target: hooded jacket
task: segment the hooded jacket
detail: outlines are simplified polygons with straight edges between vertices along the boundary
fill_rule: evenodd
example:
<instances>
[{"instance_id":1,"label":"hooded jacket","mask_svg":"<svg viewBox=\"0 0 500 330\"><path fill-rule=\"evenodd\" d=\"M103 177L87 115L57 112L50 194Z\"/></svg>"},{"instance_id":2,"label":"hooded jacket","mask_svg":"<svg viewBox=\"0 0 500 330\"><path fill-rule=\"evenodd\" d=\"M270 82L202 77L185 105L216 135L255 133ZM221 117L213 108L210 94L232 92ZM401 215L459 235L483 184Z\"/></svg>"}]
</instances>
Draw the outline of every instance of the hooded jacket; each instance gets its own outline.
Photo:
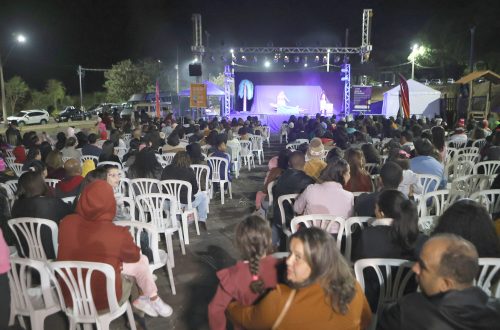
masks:
<instances>
[{"instance_id":1,"label":"hooded jacket","mask_svg":"<svg viewBox=\"0 0 500 330\"><path fill-rule=\"evenodd\" d=\"M127 228L114 225L112 221L116 213L116 204L112 188L106 181L96 180L85 187L80 197L74 214L66 216L59 225L59 236L58 261L65 261L70 260L100 262L109 264L115 269L115 287L118 301L122 295L121 271L123 263L134 263L140 260L140 249L136 245ZM93 295L97 310L108 308L104 276L99 274L92 278ZM65 294L67 304L72 306L70 296Z\"/></svg>"},{"instance_id":2,"label":"hooded jacket","mask_svg":"<svg viewBox=\"0 0 500 330\"><path fill-rule=\"evenodd\" d=\"M428 297L420 293L414 293L403 297L400 302L387 308L382 314L377 325L377 329L400 329L415 330L419 329L434 330L477 330L498 329L500 322L500 302L490 299L479 287L471 287L463 290L453 290Z\"/></svg>"}]
</instances>

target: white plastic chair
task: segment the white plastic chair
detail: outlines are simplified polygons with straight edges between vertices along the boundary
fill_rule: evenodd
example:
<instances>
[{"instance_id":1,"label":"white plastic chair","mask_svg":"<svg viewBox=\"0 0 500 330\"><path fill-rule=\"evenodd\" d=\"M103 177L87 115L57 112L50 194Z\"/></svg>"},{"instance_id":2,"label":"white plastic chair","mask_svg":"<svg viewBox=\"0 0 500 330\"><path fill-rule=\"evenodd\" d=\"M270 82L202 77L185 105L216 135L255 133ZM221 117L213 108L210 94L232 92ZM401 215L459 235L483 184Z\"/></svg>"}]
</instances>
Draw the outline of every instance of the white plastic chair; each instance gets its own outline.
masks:
<instances>
[{"instance_id":1,"label":"white plastic chair","mask_svg":"<svg viewBox=\"0 0 500 330\"><path fill-rule=\"evenodd\" d=\"M144 178L136 178L138 179L134 179L130 180L132 191L133 196L136 196L145 194L156 193L160 192L159 188L159 184L160 180L156 179Z\"/></svg>"},{"instance_id":2,"label":"white plastic chair","mask_svg":"<svg viewBox=\"0 0 500 330\"><path fill-rule=\"evenodd\" d=\"M469 152L462 152L464 153L460 153L456 154L455 159L455 163L460 163L464 161L470 161L474 163L476 163L478 162L480 157L479 153Z\"/></svg>"},{"instance_id":3,"label":"white plastic chair","mask_svg":"<svg viewBox=\"0 0 500 330\"><path fill-rule=\"evenodd\" d=\"M126 154L127 154L128 150L127 148L119 147L114 147L114 151L115 155L117 155L120 160L121 162L123 158Z\"/></svg>"},{"instance_id":4,"label":"white plastic chair","mask_svg":"<svg viewBox=\"0 0 500 330\"><path fill-rule=\"evenodd\" d=\"M298 143L300 145L305 144L303 143L309 144L310 140L309 142L309 139L297 139L293 142L296 143Z\"/></svg>"},{"instance_id":5,"label":"white plastic chair","mask_svg":"<svg viewBox=\"0 0 500 330\"><path fill-rule=\"evenodd\" d=\"M469 197L473 193L477 191L488 189L491 185L490 184L490 176L485 175L481 174L476 174L472 175L468 175L454 179L451 185L450 194L457 195L463 197Z\"/></svg>"},{"instance_id":6,"label":"white plastic chair","mask_svg":"<svg viewBox=\"0 0 500 330\"><path fill-rule=\"evenodd\" d=\"M207 213L209 213L210 195L211 195L210 190L210 180L209 182L210 169L208 165L197 164L193 164L189 166L194 170L196 177L199 190L207 195ZM202 185L206 186L204 190L202 190ZM201 181L204 179L204 182Z\"/></svg>"},{"instance_id":7,"label":"white plastic chair","mask_svg":"<svg viewBox=\"0 0 500 330\"><path fill-rule=\"evenodd\" d=\"M452 148L459 149L465 147L467 143L466 141L448 141L447 144L447 146Z\"/></svg>"},{"instance_id":8,"label":"white plastic chair","mask_svg":"<svg viewBox=\"0 0 500 330\"><path fill-rule=\"evenodd\" d=\"M208 153L209 149L213 146L206 144L208 145L205 145L201 146L201 150L204 155L207 156L208 156Z\"/></svg>"},{"instance_id":9,"label":"white plastic chair","mask_svg":"<svg viewBox=\"0 0 500 330\"><path fill-rule=\"evenodd\" d=\"M274 197L273 199L273 194L272 190L275 184L276 184L276 179L268 184L267 190L269 203L269 207L270 209L273 205Z\"/></svg>"},{"instance_id":10,"label":"white plastic chair","mask_svg":"<svg viewBox=\"0 0 500 330\"><path fill-rule=\"evenodd\" d=\"M299 195L300 194L288 194L278 197L278 198L277 202L280 214L282 225L282 230L284 234L288 237L290 237L292 233L292 231L287 227L286 222L286 216L284 207L284 203L287 202L293 209L293 206L294 202Z\"/></svg>"},{"instance_id":11,"label":"white plastic chair","mask_svg":"<svg viewBox=\"0 0 500 330\"><path fill-rule=\"evenodd\" d=\"M268 149L270 146L270 138L271 134L270 127L268 126L263 126L263 131L264 129L263 136L263 137L266 141L268 145Z\"/></svg>"},{"instance_id":12,"label":"white plastic chair","mask_svg":"<svg viewBox=\"0 0 500 330\"><path fill-rule=\"evenodd\" d=\"M23 164L17 163L11 163L9 166L15 174L18 178L19 177L23 174L23 169L22 171Z\"/></svg>"},{"instance_id":13,"label":"white plastic chair","mask_svg":"<svg viewBox=\"0 0 500 330\"><path fill-rule=\"evenodd\" d=\"M123 169L123 165L118 162L108 161L102 161L104 162L99 162L96 167L98 168L99 167L106 165L111 165L116 167L121 170Z\"/></svg>"},{"instance_id":14,"label":"white plastic chair","mask_svg":"<svg viewBox=\"0 0 500 330\"><path fill-rule=\"evenodd\" d=\"M211 198L213 197L214 183L218 183L220 186L221 194L221 204L224 205L225 187L227 183L230 199L232 199L232 188L231 181L229 181L227 171L228 167L228 163L227 159L220 157L208 157L207 160L210 169L211 193ZM221 177L221 169L224 174L224 177Z\"/></svg>"},{"instance_id":15,"label":"white plastic chair","mask_svg":"<svg viewBox=\"0 0 500 330\"><path fill-rule=\"evenodd\" d=\"M422 195L419 201L418 208L418 213L420 217L427 216L441 216L444 212L455 200L456 196L451 195L449 190L439 190L435 191L432 191Z\"/></svg>"},{"instance_id":16,"label":"white plastic chair","mask_svg":"<svg viewBox=\"0 0 500 330\"><path fill-rule=\"evenodd\" d=\"M372 175L374 170L377 169L379 165L376 163L366 163L365 166L365 170L371 175Z\"/></svg>"},{"instance_id":17,"label":"white plastic chair","mask_svg":"<svg viewBox=\"0 0 500 330\"><path fill-rule=\"evenodd\" d=\"M474 166L474 162L469 160L458 160L456 159L451 162L449 167L453 168L452 169L453 175L453 180L456 178L461 177L472 174Z\"/></svg>"},{"instance_id":18,"label":"white plastic chair","mask_svg":"<svg viewBox=\"0 0 500 330\"><path fill-rule=\"evenodd\" d=\"M96 165L99 161L98 162L99 157L91 155L83 155L80 157L80 161L82 165L86 160L93 160Z\"/></svg>"},{"instance_id":19,"label":"white plastic chair","mask_svg":"<svg viewBox=\"0 0 500 330\"><path fill-rule=\"evenodd\" d=\"M131 180L123 176L121 178L120 176L120 181L118 186L116 189L118 193L125 197L133 197L133 189L131 184Z\"/></svg>"},{"instance_id":20,"label":"white plastic chair","mask_svg":"<svg viewBox=\"0 0 500 330\"><path fill-rule=\"evenodd\" d=\"M63 163L67 163L65 162L71 159L75 159L72 157L62 156L62 159Z\"/></svg>"},{"instance_id":21,"label":"white plastic chair","mask_svg":"<svg viewBox=\"0 0 500 330\"><path fill-rule=\"evenodd\" d=\"M137 196L135 199L135 208L138 213L138 220L145 223L150 222L161 233L165 235L166 246L172 267L175 267L172 239L172 235L176 232L178 233L182 254L185 255L185 248L182 230L181 226L179 226L176 216L177 202L175 196L159 193L151 193Z\"/></svg>"},{"instance_id":22,"label":"white plastic chair","mask_svg":"<svg viewBox=\"0 0 500 330\"><path fill-rule=\"evenodd\" d=\"M486 139L482 138L484 139L479 139L475 140L472 144L472 147L476 147L480 149L481 149L485 146L486 142Z\"/></svg>"},{"instance_id":23,"label":"white plastic chair","mask_svg":"<svg viewBox=\"0 0 500 330\"><path fill-rule=\"evenodd\" d=\"M423 193L425 193L437 190L441 181L441 178L435 175L427 174L417 174L417 176L420 181L423 188Z\"/></svg>"},{"instance_id":24,"label":"white plastic chair","mask_svg":"<svg viewBox=\"0 0 500 330\"><path fill-rule=\"evenodd\" d=\"M252 143L252 150L255 154L256 153L258 161L260 166L264 160L263 140L262 136L257 135L253 135L250 139L250 140Z\"/></svg>"},{"instance_id":25,"label":"white plastic chair","mask_svg":"<svg viewBox=\"0 0 500 330\"><path fill-rule=\"evenodd\" d=\"M440 217L434 216L422 216L418 218L418 228L420 232L425 234L426 235L430 236L437 224L437 219Z\"/></svg>"},{"instance_id":26,"label":"white plastic chair","mask_svg":"<svg viewBox=\"0 0 500 330\"><path fill-rule=\"evenodd\" d=\"M231 161L232 171L234 171L236 179L237 178L239 178L239 174L241 166L241 146L239 143L239 141L235 143L235 142L228 141L228 144L227 144L230 149L230 157Z\"/></svg>"},{"instance_id":27,"label":"white plastic chair","mask_svg":"<svg viewBox=\"0 0 500 330\"><path fill-rule=\"evenodd\" d=\"M60 304L51 285L50 274L44 261L15 257L11 257L10 262L11 268L8 274L11 298L11 311L9 321L9 326L14 325L15 316L18 316L18 320L22 327L26 329L23 316L30 316L31 329L38 330L43 330L45 318L61 310ZM39 284L34 285L31 280L33 270L39 274Z\"/></svg>"},{"instance_id":28,"label":"white plastic chair","mask_svg":"<svg viewBox=\"0 0 500 330\"><path fill-rule=\"evenodd\" d=\"M159 155L160 158L165 162L170 165L172 163L174 156L175 158L176 153L170 152L166 153L164 153Z\"/></svg>"},{"instance_id":29,"label":"white plastic chair","mask_svg":"<svg viewBox=\"0 0 500 330\"><path fill-rule=\"evenodd\" d=\"M478 202L482 205L485 206L489 214L493 214L500 211L500 189L489 189L475 192L470 195L470 199L474 200Z\"/></svg>"},{"instance_id":30,"label":"white plastic chair","mask_svg":"<svg viewBox=\"0 0 500 330\"><path fill-rule=\"evenodd\" d=\"M491 298L500 298L500 284L497 279L497 283L493 282L497 277L497 276L500 271L500 258L479 258L479 265L480 271L478 276L477 276L475 285L479 287L488 294Z\"/></svg>"},{"instance_id":31,"label":"white plastic chair","mask_svg":"<svg viewBox=\"0 0 500 330\"><path fill-rule=\"evenodd\" d=\"M376 325L377 316L382 309L381 307L384 303L396 301L402 297L410 280L414 275L414 273L411 269L414 263L407 260L397 259L372 258L370 259L362 259L355 262L354 267L355 275L363 290L365 290L365 285L364 270L370 268L374 270L377 276L380 288L377 306L377 310L372 321L372 325Z\"/></svg>"},{"instance_id":32,"label":"white plastic chair","mask_svg":"<svg viewBox=\"0 0 500 330\"><path fill-rule=\"evenodd\" d=\"M149 247L152 253L153 260L149 262L149 267L152 272L165 266L169 277L169 281L173 296L176 295L172 266L170 262L171 258L165 250L159 249L158 245L159 243L159 233L154 225L137 221L118 221L114 223L120 226L127 227L137 245L142 248L141 243L141 233L146 232L148 237Z\"/></svg>"},{"instance_id":33,"label":"white plastic chair","mask_svg":"<svg viewBox=\"0 0 500 330\"><path fill-rule=\"evenodd\" d=\"M283 139L285 143L288 143L288 133L289 125L287 124L282 124L280 130L280 144L283 143Z\"/></svg>"},{"instance_id":34,"label":"white plastic chair","mask_svg":"<svg viewBox=\"0 0 500 330\"><path fill-rule=\"evenodd\" d=\"M303 215L294 217L291 221L291 225L290 226L292 234L296 232L300 227L301 224L305 225L308 228L313 227L317 227L323 229L327 232L337 234L337 246L340 250L341 246L342 238L344 234L345 226L345 220L343 217L327 214L311 214L307 215Z\"/></svg>"},{"instance_id":35,"label":"white plastic chair","mask_svg":"<svg viewBox=\"0 0 500 330\"><path fill-rule=\"evenodd\" d=\"M31 259L44 260L48 260L43 246L41 234L41 228L45 226L49 228L51 232L53 249L56 256L58 251L58 224L54 221L46 219L26 217L21 217L8 220L8 224L15 236L23 255ZM28 246L28 251L24 251L21 236Z\"/></svg>"},{"instance_id":36,"label":"white plastic chair","mask_svg":"<svg viewBox=\"0 0 500 330\"><path fill-rule=\"evenodd\" d=\"M197 235L200 235L199 227L198 222L198 213L196 207L193 207L192 202L192 187L191 183L186 181L180 180L162 180L159 184L162 192L170 195L175 196L177 202L176 204L177 208L176 212L181 216L182 226L183 226L184 242L187 245L189 245L189 240L188 219L189 215L193 215ZM187 194L187 204L181 204L181 196L183 189Z\"/></svg>"},{"instance_id":37,"label":"white plastic chair","mask_svg":"<svg viewBox=\"0 0 500 330\"><path fill-rule=\"evenodd\" d=\"M8 197L11 203L11 207L16 199L16 198L18 186L18 180L9 180L4 183L4 186L7 192Z\"/></svg>"},{"instance_id":38,"label":"white plastic chair","mask_svg":"<svg viewBox=\"0 0 500 330\"><path fill-rule=\"evenodd\" d=\"M291 143L290 143L286 145L286 149L290 149L294 151L298 149L298 147L303 143L293 142Z\"/></svg>"},{"instance_id":39,"label":"white plastic chair","mask_svg":"<svg viewBox=\"0 0 500 330\"><path fill-rule=\"evenodd\" d=\"M368 224L368 220L372 219L372 217L351 217L345 220L344 232L345 232L346 241L344 253L344 256L348 262L351 262L352 248L352 234L356 231L365 229Z\"/></svg>"},{"instance_id":40,"label":"white plastic chair","mask_svg":"<svg viewBox=\"0 0 500 330\"><path fill-rule=\"evenodd\" d=\"M60 283L55 281L57 291L62 308L70 322L69 329L75 329L77 324L96 324L97 329L109 329L110 322L122 315L126 312L131 329L136 330L135 322L131 306L127 298L121 305L117 300L115 286L116 275L114 268L110 265L105 263L78 261L57 261L49 264L50 269L54 272L70 293L72 303L72 307L66 305ZM98 311L95 306L92 291L92 283L91 278L94 273L102 273L105 277L107 298L109 309L105 311Z\"/></svg>"},{"instance_id":41,"label":"white plastic chair","mask_svg":"<svg viewBox=\"0 0 500 330\"><path fill-rule=\"evenodd\" d=\"M252 141L240 140L240 153L241 157L245 164L246 165L248 166L248 170L250 171L252 166L255 167L254 154L253 155L252 145Z\"/></svg>"},{"instance_id":42,"label":"white plastic chair","mask_svg":"<svg viewBox=\"0 0 500 330\"><path fill-rule=\"evenodd\" d=\"M62 201L68 204L73 204L76 198L76 196L71 196L67 197L61 198Z\"/></svg>"},{"instance_id":43,"label":"white plastic chair","mask_svg":"<svg viewBox=\"0 0 500 330\"><path fill-rule=\"evenodd\" d=\"M56 185L61 181L58 179L52 179L46 178L44 179L46 184L47 184L47 186L52 188L55 189Z\"/></svg>"},{"instance_id":44,"label":"white plastic chair","mask_svg":"<svg viewBox=\"0 0 500 330\"><path fill-rule=\"evenodd\" d=\"M484 161L478 163L474 165L473 170L473 174L477 174L492 175L496 174L498 169L500 166L500 161ZM483 173L478 173L481 172Z\"/></svg>"}]
</instances>

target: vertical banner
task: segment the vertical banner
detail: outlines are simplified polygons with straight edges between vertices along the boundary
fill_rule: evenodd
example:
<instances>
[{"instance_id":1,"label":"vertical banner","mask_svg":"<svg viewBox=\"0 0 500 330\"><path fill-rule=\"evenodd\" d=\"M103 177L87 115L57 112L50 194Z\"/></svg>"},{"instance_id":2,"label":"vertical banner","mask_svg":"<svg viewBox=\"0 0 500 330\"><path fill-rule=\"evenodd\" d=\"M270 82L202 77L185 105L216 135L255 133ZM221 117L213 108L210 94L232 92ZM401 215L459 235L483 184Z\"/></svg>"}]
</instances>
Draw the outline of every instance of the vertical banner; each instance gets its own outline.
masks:
<instances>
[{"instance_id":1,"label":"vertical banner","mask_svg":"<svg viewBox=\"0 0 500 330\"><path fill-rule=\"evenodd\" d=\"M409 118L410 116L410 111L409 94L409 90L407 82L405 78L400 74L399 73L400 82L400 86L401 104L403 112L405 118Z\"/></svg>"},{"instance_id":2,"label":"vertical banner","mask_svg":"<svg viewBox=\"0 0 500 330\"><path fill-rule=\"evenodd\" d=\"M203 84L193 83L190 86L190 107L193 108L206 108L207 106L207 85Z\"/></svg>"},{"instance_id":3,"label":"vertical banner","mask_svg":"<svg viewBox=\"0 0 500 330\"><path fill-rule=\"evenodd\" d=\"M160 107L160 93L159 84L159 80L156 80L156 91L155 95L156 107L156 117L159 118L160 118L161 114L160 113L161 108Z\"/></svg>"},{"instance_id":4,"label":"vertical banner","mask_svg":"<svg viewBox=\"0 0 500 330\"><path fill-rule=\"evenodd\" d=\"M364 112L366 112L370 110L370 104L372 93L372 86L352 86L353 104L353 111Z\"/></svg>"}]
</instances>

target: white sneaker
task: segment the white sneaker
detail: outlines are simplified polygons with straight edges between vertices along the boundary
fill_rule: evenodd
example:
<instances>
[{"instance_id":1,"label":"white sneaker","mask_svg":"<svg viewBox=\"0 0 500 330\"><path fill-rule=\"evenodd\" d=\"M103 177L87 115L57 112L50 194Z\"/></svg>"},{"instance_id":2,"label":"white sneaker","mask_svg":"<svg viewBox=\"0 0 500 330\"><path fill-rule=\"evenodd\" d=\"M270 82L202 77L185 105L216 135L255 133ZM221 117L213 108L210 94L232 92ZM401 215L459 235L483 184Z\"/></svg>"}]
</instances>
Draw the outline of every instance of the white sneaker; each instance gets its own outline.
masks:
<instances>
[{"instance_id":1,"label":"white sneaker","mask_svg":"<svg viewBox=\"0 0 500 330\"><path fill-rule=\"evenodd\" d=\"M149 297L143 296L138 297L133 303L133 306L137 309L152 317L158 317L158 314L152 304Z\"/></svg>"},{"instance_id":2,"label":"white sneaker","mask_svg":"<svg viewBox=\"0 0 500 330\"><path fill-rule=\"evenodd\" d=\"M155 300L150 300L150 304L158 315L164 317L168 317L172 315L173 311L173 309L169 305L162 301L163 300L159 297Z\"/></svg>"}]
</instances>

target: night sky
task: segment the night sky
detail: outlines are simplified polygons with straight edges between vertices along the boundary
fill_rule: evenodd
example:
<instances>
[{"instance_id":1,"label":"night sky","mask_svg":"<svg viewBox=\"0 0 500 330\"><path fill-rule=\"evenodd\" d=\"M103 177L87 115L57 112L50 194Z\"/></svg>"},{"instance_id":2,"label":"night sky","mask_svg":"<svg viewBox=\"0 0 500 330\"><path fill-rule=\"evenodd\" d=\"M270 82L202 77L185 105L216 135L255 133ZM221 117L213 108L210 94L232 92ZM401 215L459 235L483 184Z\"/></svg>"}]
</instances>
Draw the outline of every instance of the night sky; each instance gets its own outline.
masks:
<instances>
[{"instance_id":1,"label":"night sky","mask_svg":"<svg viewBox=\"0 0 500 330\"><path fill-rule=\"evenodd\" d=\"M121 0L40 0L34 1L12 0L2 0L0 7L0 50L4 59L10 47L13 33L21 31L27 35L29 42L24 46L14 48L4 66L6 80L15 75L20 75L31 87L41 89L47 80L52 78L61 80L67 87L69 93L78 93L77 64L92 68L109 68L113 63L129 58L135 60L143 58L160 59L169 69L174 67L178 48L182 69L186 67L186 62L191 59L190 48L192 40L191 13L202 13L203 29L210 33L209 45L216 55L233 45L264 46L271 42L276 46L340 46L343 42L346 27L350 29L349 46L359 46L361 42L361 21L363 8L374 9L372 41L374 49L372 61L384 64L397 64L405 61L410 48L422 31L448 21L456 21L454 35L463 38L463 45L469 42L469 26L476 23L477 47L478 56L487 51L499 51L500 22L500 1L425 0L415 1L380 0L376 1L291 0L283 1L271 0L263 1L257 0L225 1L221 0L199 1L191 0L143 1ZM86 91L102 90L102 73L89 73L85 79Z\"/></svg>"}]
</instances>

